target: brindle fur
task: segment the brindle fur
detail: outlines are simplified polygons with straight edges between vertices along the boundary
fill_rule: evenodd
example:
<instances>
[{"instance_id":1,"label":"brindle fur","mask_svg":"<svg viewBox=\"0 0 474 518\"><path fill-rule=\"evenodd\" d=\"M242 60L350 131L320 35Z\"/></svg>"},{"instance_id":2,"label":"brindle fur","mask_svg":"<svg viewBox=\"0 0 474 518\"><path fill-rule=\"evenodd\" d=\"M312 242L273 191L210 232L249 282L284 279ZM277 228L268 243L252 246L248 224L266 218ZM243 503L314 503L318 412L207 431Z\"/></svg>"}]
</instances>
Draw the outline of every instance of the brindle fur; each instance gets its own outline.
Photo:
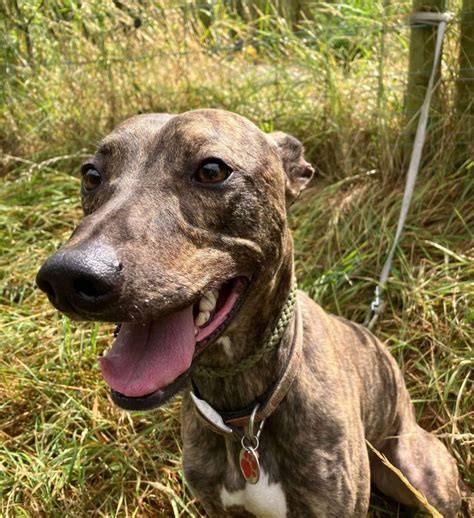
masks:
<instances>
[{"instance_id":1,"label":"brindle fur","mask_svg":"<svg viewBox=\"0 0 474 518\"><path fill-rule=\"evenodd\" d=\"M178 115L142 115L129 119L104 139L93 160L106 177L102 187L82 198L86 217L60 253L98 245L115 249L121 263L120 283L115 300L83 318L110 321L148 321L196 302L206 291L235 276L246 275L252 279L245 303L224 334L232 340L230 356L217 341L208 348L200 361L214 365L233 365L262 345L285 302L293 274L293 247L286 216L287 208L312 176L312 168L304 159L302 146L296 139L280 132L266 135L246 119L220 110L198 110ZM290 517L362 517L367 515L371 481L384 493L407 505L417 505L413 496L398 479L367 451L366 439L387 456L445 517L453 517L460 508L459 479L455 462L441 442L418 426L400 370L384 346L365 328L327 313L300 291L297 300L303 319L303 357L298 375L284 400L266 422L261 436L259 452L262 466L272 482L279 482L284 490ZM223 484L230 493L246 485L237 466L239 444L209 430L196 417L188 392L182 402L182 428L185 476L210 516L252 516L241 507L223 508L219 497ZM226 410L245 407L274 381L285 366L294 328L290 324L277 352L243 374L219 380L195 379L202 396L217 409ZM236 171L230 180L220 188L208 188L191 183L190 177L203 159L219 157Z\"/></svg>"}]
</instances>

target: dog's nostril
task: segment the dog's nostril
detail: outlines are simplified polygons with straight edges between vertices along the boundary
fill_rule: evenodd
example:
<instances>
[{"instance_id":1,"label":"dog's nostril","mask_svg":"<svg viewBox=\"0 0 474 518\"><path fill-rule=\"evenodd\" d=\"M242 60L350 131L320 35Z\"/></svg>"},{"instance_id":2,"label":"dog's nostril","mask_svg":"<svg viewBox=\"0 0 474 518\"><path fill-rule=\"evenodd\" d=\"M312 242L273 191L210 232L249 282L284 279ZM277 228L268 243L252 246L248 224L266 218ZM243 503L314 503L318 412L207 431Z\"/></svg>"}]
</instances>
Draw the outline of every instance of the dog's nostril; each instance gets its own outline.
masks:
<instances>
[{"instance_id":1,"label":"dog's nostril","mask_svg":"<svg viewBox=\"0 0 474 518\"><path fill-rule=\"evenodd\" d=\"M56 292L51 283L45 280L42 280L37 282L38 287L49 296L49 297L54 299L56 296Z\"/></svg>"},{"instance_id":2,"label":"dog's nostril","mask_svg":"<svg viewBox=\"0 0 474 518\"><path fill-rule=\"evenodd\" d=\"M80 277L73 280L73 288L76 293L90 297L98 297L105 294L110 291L110 287L103 283L95 279L90 279L86 277Z\"/></svg>"}]
</instances>

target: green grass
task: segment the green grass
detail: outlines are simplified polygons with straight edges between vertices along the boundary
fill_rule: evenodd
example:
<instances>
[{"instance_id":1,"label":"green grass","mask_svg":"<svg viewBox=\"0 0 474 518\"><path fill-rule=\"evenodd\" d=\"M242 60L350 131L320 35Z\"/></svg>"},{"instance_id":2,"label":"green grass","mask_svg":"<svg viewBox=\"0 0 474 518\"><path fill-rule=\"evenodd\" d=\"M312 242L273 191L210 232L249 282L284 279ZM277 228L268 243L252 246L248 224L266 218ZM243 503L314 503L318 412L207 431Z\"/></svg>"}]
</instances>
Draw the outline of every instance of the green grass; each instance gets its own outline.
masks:
<instances>
[{"instance_id":1,"label":"green grass","mask_svg":"<svg viewBox=\"0 0 474 518\"><path fill-rule=\"evenodd\" d=\"M128 414L114 407L98 371L97 360L111 341L111 326L72 323L57 313L34 286L34 275L44 259L66 240L80 218L79 183L74 174L83 156L93 150L96 141L122 119L140 111L180 111L196 107L222 107L248 116L267 132L278 128L297 135L304 143L319 174L315 182L291 211L290 220L294 232L299 286L328 310L362 322L373 295L373 290L395 230L402 197L405 170L398 161L407 32L403 29L386 33L386 52L381 63L379 23L384 9L381 2L351 2L337 9L333 4L320 4L313 21L300 23L295 29L271 11L245 21L217 4L211 25L203 25L194 9L187 13L168 2L162 12L155 4L122 3L129 11L108 3L93 3L85 10L72 1L62 4L47 1L40 11L34 1L20 5L19 15L3 2L6 62L0 134L4 173L0 187L0 248L1 302L0 339L0 515L5 516L200 516L201 510L187 490L180 465L179 400L157 412ZM428 146L403 238L396 255L386 294L386 308L374 331L389 345L404 373L421 424L443 440L456 459L464 480L473 482L469 467L472 460L472 388L474 304L474 185L472 160L459 161L455 151L463 129L451 115L452 85L445 84L446 102L440 109L437 145ZM400 516L398 506L375 496L370 517ZM393 25L401 21L410 4L391 5L383 20ZM30 19L31 56L26 48L25 31L17 27ZM225 51L239 40L244 40L243 52ZM381 90L376 73L383 67L385 89ZM449 38L446 63L457 49ZM141 29L129 29L136 16L142 20ZM66 62L99 61L77 66Z\"/></svg>"}]
</instances>

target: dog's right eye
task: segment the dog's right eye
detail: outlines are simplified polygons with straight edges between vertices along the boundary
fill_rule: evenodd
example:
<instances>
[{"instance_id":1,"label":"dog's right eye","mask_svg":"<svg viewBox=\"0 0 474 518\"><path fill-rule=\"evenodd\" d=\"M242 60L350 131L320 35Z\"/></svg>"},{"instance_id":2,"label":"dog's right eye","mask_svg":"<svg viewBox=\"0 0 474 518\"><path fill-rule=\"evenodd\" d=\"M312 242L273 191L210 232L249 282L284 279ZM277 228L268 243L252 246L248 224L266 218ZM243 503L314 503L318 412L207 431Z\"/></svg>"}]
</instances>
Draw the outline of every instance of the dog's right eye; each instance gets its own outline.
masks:
<instances>
[{"instance_id":1,"label":"dog's right eye","mask_svg":"<svg viewBox=\"0 0 474 518\"><path fill-rule=\"evenodd\" d=\"M225 164L221 161L216 159L217 160L210 160L201 165L193 176L194 181L205 184L217 184L221 183L227 179L232 173L232 169Z\"/></svg>"},{"instance_id":2,"label":"dog's right eye","mask_svg":"<svg viewBox=\"0 0 474 518\"><path fill-rule=\"evenodd\" d=\"M102 182L102 177L100 173L94 167L90 165L85 165L82 171L82 187L85 192L89 192L99 187Z\"/></svg>"}]
</instances>

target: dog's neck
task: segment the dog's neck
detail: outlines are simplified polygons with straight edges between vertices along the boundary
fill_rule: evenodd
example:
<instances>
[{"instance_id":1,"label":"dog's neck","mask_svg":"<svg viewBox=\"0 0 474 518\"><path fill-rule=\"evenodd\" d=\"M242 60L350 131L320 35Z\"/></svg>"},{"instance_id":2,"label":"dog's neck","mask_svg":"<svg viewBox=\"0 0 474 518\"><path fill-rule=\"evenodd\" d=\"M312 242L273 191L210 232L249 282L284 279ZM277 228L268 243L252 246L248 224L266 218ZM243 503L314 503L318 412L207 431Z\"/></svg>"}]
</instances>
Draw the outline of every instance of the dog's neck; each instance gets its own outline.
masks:
<instances>
[{"instance_id":1,"label":"dog's neck","mask_svg":"<svg viewBox=\"0 0 474 518\"><path fill-rule=\"evenodd\" d=\"M277 271L265 273L259 281L252 284L241 311L222 339L215 341L204 354L200 363L220 367L237 366L243 359L247 358L264 345L277 321L288 298L293 282L293 262L292 253L287 253ZM202 397L218 410L235 410L245 407L266 391L275 381L286 366L293 337L293 323L289 322L276 349L266 355L253 366L238 374L220 378L195 377L194 381Z\"/></svg>"}]
</instances>

